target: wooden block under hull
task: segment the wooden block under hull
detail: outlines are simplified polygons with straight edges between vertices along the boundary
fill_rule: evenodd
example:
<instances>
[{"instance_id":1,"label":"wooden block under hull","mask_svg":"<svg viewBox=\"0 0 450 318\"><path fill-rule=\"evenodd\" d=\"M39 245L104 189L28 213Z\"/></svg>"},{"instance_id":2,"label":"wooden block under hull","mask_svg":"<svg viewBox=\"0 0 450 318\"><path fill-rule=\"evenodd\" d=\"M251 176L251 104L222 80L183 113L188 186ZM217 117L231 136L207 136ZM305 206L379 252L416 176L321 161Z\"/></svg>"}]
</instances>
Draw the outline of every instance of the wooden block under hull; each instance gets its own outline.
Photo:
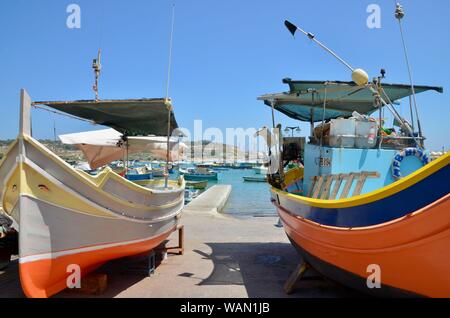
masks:
<instances>
[{"instance_id":1,"label":"wooden block under hull","mask_svg":"<svg viewBox=\"0 0 450 318\"><path fill-rule=\"evenodd\" d=\"M100 295L104 294L107 289L108 283L107 274L101 273L94 273L82 278L81 281L81 288L74 288L69 290L74 293L78 293L86 295Z\"/></svg>"}]
</instances>

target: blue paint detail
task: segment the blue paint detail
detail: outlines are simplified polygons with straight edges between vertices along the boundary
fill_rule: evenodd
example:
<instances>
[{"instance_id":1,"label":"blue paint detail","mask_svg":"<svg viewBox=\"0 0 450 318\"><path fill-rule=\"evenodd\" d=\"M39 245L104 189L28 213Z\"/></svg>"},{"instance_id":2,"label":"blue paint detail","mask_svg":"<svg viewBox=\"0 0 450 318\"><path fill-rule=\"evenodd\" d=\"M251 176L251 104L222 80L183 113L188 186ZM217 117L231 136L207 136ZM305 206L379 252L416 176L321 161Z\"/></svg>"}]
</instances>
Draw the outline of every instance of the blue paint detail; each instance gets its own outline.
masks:
<instances>
[{"instance_id":1,"label":"blue paint detail","mask_svg":"<svg viewBox=\"0 0 450 318\"><path fill-rule=\"evenodd\" d=\"M305 163L303 187L305 193L309 193L312 184L311 177L320 175L357 173L365 171L372 172L379 172L380 178L368 178L365 183L363 188L360 194L365 194L384 187L395 182L393 165L401 170L397 172L404 177L423 167L421 160L414 156L404 158L398 155L398 151L391 149L366 149L344 148L337 148L323 147L322 152L322 157L330 161L331 166L319 167L320 147L315 145L305 144ZM352 194L357 182L355 180L350 191L350 195ZM338 199L344 187L342 186L338 195ZM335 183L336 182L332 182L332 189Z\"/></svg>"},{"instance_id":2,"label":"blue paint detail","mask_svg":"<svg viewBox=\"0 0 450 318\"><path fill-rule=\"evenodd\" d=\"M128 174L125 176L127 180L133 181L150 180L153 178L152 173L141 174L137 174L138 173L134 174Z\"/></svg>"},{"instance_id":3,"label":"blue paint detail","mask_svg":"<svg viewBox=\"0 0 450 318\"><path fill-rule=\"evenodd\" d=\"M384 199L360 206L345 208L337 208L329 209L309 206L283 197L280 197L282 207L295 214L317 223L330 226L343 227L360 227L371 226L391 221L416 211L438 200L446 195L450 192L450 166L447 165L426 178L406 189Z\"/></svg>"},{"instance_id":4,"label":"blue paint detail","mask_svg":"<svg viewBox=\"0 0 450 318\"><path fill-rule=\"evenodd\" d=\"M195 173L197 174L184 174L184 176L185 180L190 181L197 181L210 180L215 181L213 180L218 180L218 176L217 173L211 174L201 174Z\"/></svg>"}]
</instances>

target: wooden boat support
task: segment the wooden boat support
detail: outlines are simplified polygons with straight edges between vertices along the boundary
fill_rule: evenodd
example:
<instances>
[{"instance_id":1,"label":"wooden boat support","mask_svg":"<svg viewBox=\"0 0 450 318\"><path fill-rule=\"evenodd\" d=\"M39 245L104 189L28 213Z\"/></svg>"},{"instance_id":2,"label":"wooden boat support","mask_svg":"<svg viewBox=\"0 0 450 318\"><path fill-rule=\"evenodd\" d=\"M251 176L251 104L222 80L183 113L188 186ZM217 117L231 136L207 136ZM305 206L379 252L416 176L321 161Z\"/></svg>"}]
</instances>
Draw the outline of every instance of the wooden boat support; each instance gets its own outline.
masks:
<instances>
[{"instance_id":1,"label":"wooden boat support","mask_svg":"<svg viewBox=\"0 0 450 318\"><path fill-rule=\"evenodd\" d=\"M172 253L180 255L184 255L184 225L180 224L179 224L176 229L178 233L178 245L176 246L167 246L165 245L160 248L157 249L157 251L161 251L165 253Z\"/></svg>"},{"instance_id":2,"label":"wooden boat support","mask_svg":"<svg viewBox=\"0 0 450 318\"><path fill-rule=\"evenodd\" d=\"M290 276L283 286L283 288L286 294L289 295L293 293L296 283L301 280L304 275L311 266L307 263L305 262L301 262Z\"/></svg>"}]
</instances>

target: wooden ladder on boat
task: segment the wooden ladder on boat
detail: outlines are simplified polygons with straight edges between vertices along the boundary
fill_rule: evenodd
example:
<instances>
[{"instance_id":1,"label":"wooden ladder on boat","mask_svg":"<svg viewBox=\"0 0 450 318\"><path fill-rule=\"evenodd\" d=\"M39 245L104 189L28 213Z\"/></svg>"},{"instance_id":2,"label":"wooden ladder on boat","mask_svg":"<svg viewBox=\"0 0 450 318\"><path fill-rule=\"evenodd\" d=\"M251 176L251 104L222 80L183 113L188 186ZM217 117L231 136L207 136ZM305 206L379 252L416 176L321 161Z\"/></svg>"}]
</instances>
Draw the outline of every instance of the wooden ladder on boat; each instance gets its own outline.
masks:
<instances>
[{"instance_id":1,"label":"wooden ladder on boat","mask_svg":"<svg viewBox=\"0 0 450 318\"><path fill-rule=\"evenodd\" d=\"M369 172L365 171L360 173L338 174L323 176L315 176L311 178L312 184L308 196L315 199L332 200L336 200L341 187L344 187L338 199L343 199L348 197L351 189L354 182L357 181L355 188L351 196L355 196L360 195L363 187L368 178L379 178L380 174L377 172Z\"/></svg>"}]
</instances>

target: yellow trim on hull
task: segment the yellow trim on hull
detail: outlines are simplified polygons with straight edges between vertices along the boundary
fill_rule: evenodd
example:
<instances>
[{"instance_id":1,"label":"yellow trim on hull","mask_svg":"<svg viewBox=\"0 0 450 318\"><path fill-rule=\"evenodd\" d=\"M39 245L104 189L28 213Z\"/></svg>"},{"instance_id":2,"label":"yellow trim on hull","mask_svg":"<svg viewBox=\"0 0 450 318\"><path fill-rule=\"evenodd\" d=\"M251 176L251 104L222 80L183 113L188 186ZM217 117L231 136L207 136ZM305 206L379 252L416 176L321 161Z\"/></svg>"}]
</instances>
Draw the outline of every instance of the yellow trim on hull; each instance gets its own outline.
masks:
<instances>
[{"instance_id":1,"label":"yellow trim on hull","mask_svg":"<svg viewBox=\"0 0 450 318\"><path fill-rule=\"evenodd\" d=\"M103 185L109 180L114 180L122 184L133 191L148 195L156 195L161 192L167 192L165 191L159 191L140 186L116 174L110 168L106 168L99 176L92 176L86 177L86 173L75 170L63 160L48 150L36 140L29 136L24 135L23 138L48 158L59 165L62 168L95 191L100 191L110 199L118 203L134 208L149 210L158 210L173 207L180 203L180 201L184 199L184 193L179 200L163 205L153 206L148 206L135 203L124 200L102 189ZM169 180L169 184L181 192L184 187L184 182L180 185L177 181Z\"/></svg>"},{"instance_id":2,"label":"yellow trim on hull","mask_svg":"<svg viewBox=\"0 0 450 318\"><path fill-rule=\"evenodd\" d=\"M301 203L310 206L325 208L345 208L363 205L384 199L385 198L393 195L421 181L437 171L447 166L450 162L450 153L448 153L441 157L402 179L389 185L366 194L344 199L334 200L324 200L311 198L288 193L279 189L272 187L271 191L278 195Z\"/></svg>"},{"instance_id":3,"label":"yellow trim on hull","mask_svg":"<svg viewBox=\"0 0 450 318\"><path fill-rule=\"evenodd\" d=\"M84 214L113 219L119 219L111 213L104 212L83 201L60 187L59 187L26 164L23 164L21 174L24 175L20 189L20 195L26 195L52 204L64 208L74 210L75 206L77 212ZM18 168L19 172L20 168Z\"/></svg>"},{"instance_id":4,"label":"yellow trim on hull","mask_svg":"<svg viewBox=\"0 0 450 318\"><path fill-rule=\"evenodd\" d=\"M19 168L17 167L12 173L9 178L4 185L4 190L2 198L2 205L4 212L10 215L11 214L19 199L19 185L20 177Z\"/></svg>"}]
</instances>

